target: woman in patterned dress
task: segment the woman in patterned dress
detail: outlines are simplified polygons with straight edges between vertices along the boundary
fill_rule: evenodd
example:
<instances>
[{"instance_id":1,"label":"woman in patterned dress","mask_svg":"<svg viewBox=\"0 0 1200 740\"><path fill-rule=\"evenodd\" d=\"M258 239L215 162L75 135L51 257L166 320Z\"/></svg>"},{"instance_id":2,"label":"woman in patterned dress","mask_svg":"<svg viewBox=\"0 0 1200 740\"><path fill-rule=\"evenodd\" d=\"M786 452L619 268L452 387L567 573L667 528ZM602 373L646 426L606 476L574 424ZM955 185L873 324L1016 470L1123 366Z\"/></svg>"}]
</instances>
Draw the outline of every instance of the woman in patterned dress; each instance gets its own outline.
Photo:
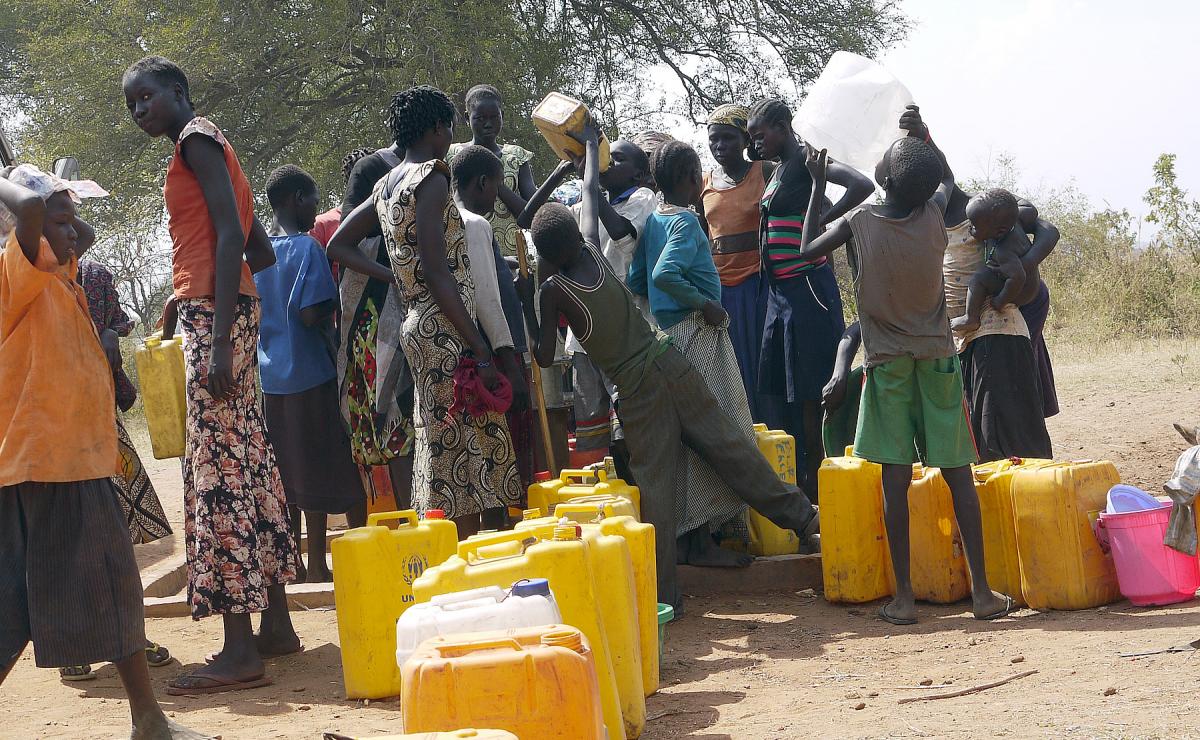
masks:
<instances>
[{"instance_id":1,"label":"woman in patterned dress","mask_svg":"<svg viewBox=\"0 0 1200 740\"><path fill-rule=\"evenodd\" d=\"M449 194L449 171L443 159L453 136L454 107L444 92L423 85L395 95L387 115L396 142L406 149L405 161L377 184L374 198L347 216L329 244L329 256L345 267L381 280L398 281L408 309L401 331L402 345L412 371L415 387L415 445L413 503L418 510L441 509L457 523L461 538L478 532L481 512L518 503L521 492L510 434L503 414L492 410L479 417L449 410L454 402L454 372L464 357L474 358L481 380L491 388L500 382L490 348L476 325L474 291L461 216ZM373 230L381 226L394 272L362 256L352 246Z\"/></svg>"}]
</instances>

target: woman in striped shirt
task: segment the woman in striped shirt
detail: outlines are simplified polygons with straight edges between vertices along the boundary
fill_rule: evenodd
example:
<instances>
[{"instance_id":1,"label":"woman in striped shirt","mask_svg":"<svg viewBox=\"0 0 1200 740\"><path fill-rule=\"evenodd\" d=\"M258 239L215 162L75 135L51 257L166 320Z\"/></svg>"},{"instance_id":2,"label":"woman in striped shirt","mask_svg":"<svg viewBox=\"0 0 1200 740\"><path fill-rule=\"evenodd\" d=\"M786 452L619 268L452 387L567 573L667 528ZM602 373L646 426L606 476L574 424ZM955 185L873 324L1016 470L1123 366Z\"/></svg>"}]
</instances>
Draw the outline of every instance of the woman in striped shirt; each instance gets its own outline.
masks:
<instances>
[{"instance_id":1,"label":"woman in striped shirt","mask_svg":"<svg viewBox=\"0 0 1200 740\"><path fill-rule=\"evenodd\" d=\"M832 375L837 346L845 327L836 276L825 258L807 262L800 258L803 224L813 182L805 167L805 146L792 131L790 108L780 99L765 99L752 106L748 124L752 155L779 163L766 187L761 201L760 252L769 287L759 374L759 393L776 399L776 404L761 404L769 409L764 420L771 426L780 426L803 442L804 466L797 460L801 486L812 500L817 500L817 472L824 455L821 433L821 391ZM846 188L843 197L822 215L823 224L833 221L864 201L875 189L870 179L850 167L831 161L828 167L828 181Z\"/></svg>"}]
</instances>

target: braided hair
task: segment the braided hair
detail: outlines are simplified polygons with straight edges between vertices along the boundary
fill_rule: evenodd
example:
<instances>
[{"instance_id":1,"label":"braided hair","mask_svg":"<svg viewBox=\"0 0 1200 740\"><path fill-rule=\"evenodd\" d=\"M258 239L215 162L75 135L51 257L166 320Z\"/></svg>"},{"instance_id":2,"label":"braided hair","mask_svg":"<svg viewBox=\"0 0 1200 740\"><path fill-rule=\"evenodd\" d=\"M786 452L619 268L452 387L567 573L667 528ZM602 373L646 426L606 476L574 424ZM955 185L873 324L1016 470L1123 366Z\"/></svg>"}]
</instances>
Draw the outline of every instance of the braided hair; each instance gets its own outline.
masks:
<instances>
[{"instance_id":1,"label":"braided hair","mask_svg":"<svg viewBox=\"0 0 1200 740\"><path fill-rule=\"evenodd\" d=\"M790 127L793 115L791 109L783 100L776 98L766 98L758 101L750 108L748 120L760 119L770 125L780 124Z\"/></svg>"},{"instance_id":2,"label":"braided hair","mask_svg":"<svg viewBox=\"0 0 1200 740\"><path fill-rule=\"evenodd\" d=\"M311 175L296 165L285 164L272 171L268 176L266 182L266 192L268 201L272 208L278 208L285 204L287 197L299 192L309 193L317 191L317 185Z\"/></svg>"},{"instance_id":3,"label":"braided hair","mask_svg":"<svg viewBox=\"0 0 1200 740\"><path fill-rule=\"evenodd\" d=\"M651 165L655 181L661 190L669 192L674 190L685 167L694 163L698 169L700 165L699 156L689 144L678 140L672 140L664 143L656 149L653 155Z\"/></svg>"},{"instance_id":4,"label":"braided hair","mask_svg":"<svg viewBox=\"0 0 1200 740\"><path fill-rule=\"evenodd\" d=\"M464 101L465 111L468 115L473 107L479 102L483 100L493 100L498 106L502 106L503 101L500 93L494 86L486 84L480 84L474 86L467 91Z\"/></svg>"},{"instance_id":5,"label":"braided hair","mask_svg":"<svg viewBox=\"0 0 1200 740\"><path fill-rule=\"evenodd\" d=\"M344 177L344 180L348 182L354 167L361 159L375 152L373 148L366 147L357 148L345 155L341 161L341 170Z\"/></svg>"},{"instance_id":6,"label":"braided hair","mask_svg":"<svg viewBox=\"0 0 1200 740\"><path fill-rule=\"evenodd\" d=\"M188 104L192 105L188 80L183 70L174 62L164 57L156 55L151 55L142 58L129 66L122 77L122 86L140 75L147 74L164 87L168 87L177 84L181 87L184 97Z\"/></svg>"},{"instance_id":7,"label":"braided hair","mask_svg":"<svg viewBox=\"0 0 1200 740\"><path fill-rule=\"evenodd\" d=\"M503 174L503 165L493 152L482 146L476 145L469 145L462 148L452 159L450 166L454 185L456 189L461 188L480 176L492 176L498 178Z\"/></svg>"},{"instance_id":8,"label":"braided hair","mask_svg":"<svg viewBox=\"0 0 1200 740\"><path fill-rule=\"evenodd\" d=\"M916 137L906 137L896 141L890 149L888 174L891 180L888 192L894 195L898 201L907 205L916 206L929 199L937 189L943 177L943 166L936 153L930 145Z\"/></svg>"},{"instance_id":9,"label":"braided hair","mask_svg":"<svg viewBox=\"0 0 1200 740\"><path fill-rule=\"evenodd\" d=\"M386 124L392 133L395 143L402 148L407 148L417 141L428 131L440 124L451 125L455 118L456 110L452 102L441 90L427 85L420 85L401 92L393 96L385 112Z\"/></svg>"}]
</instances>

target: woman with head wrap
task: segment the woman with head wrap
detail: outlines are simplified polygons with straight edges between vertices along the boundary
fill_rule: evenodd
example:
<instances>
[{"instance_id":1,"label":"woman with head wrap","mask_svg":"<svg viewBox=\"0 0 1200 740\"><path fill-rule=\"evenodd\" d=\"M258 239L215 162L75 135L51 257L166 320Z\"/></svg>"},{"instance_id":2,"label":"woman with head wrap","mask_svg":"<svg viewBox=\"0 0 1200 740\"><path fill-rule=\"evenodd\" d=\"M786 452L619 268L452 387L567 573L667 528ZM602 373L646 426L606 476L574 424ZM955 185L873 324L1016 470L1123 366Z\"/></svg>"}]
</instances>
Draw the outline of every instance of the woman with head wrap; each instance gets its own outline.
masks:
<instances>
[{"instance_id":1,"label":"woman with head wrap","mask_svg":"<svg viewBox=\"0 0 1200 740\"><path fill-rule=\"evenodd\" d=\"M702 215L709 237L714 262L718 270L722 288L721 302L730 318L729 337L734 347L754 421L764 421L764 403L757 392L759 361L765 315L768 283L761 274L758 239L761 199L774 168L774 163L748 160L745 154L750 142L747 126L749 111L745 105L728 104L719 107L710 114L707 127L709 148L716 162L715 167L704 175L704 185L701 199Z\"/></svg>"}]
</instances>

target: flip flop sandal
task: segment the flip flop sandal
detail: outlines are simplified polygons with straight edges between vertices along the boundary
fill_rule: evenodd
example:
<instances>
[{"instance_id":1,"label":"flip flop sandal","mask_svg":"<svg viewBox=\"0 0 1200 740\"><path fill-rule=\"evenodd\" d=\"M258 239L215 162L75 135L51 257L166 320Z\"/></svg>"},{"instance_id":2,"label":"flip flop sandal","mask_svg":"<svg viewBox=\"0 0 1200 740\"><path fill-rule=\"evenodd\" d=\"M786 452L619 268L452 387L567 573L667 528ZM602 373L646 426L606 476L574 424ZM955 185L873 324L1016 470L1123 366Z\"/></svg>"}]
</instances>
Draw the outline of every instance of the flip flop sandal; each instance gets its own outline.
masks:
<instances>
[{"instance_id":1,"label":"flip flop sandal","mask_svg":"<svg viewBox=\"0 0 1200 740\"><path fill-rule=\"evenodd\" d=\"M919 621L915 618L901 618L890 615L886 610L887 604L878 609L877 616L884 621L897 626L906 626L915 625Z\"/></svg>"},{"instance_id":2,"label":"flip flop sandal","mask_svg":"<svg viewBox=\"0 0 1200 740\"><path fill-rule=\"evenodd\" d=\"M183 696L213 694L250 689L271 685L274 680L264 675L252 679L241 681L201 675L189 674L175 678L169 683L165 691L166 694L174 696ZM192 681L205 682L200 686L180 686L179 681Z\"/></svg>"},{"instance_id":3,"label":"flip flop sandal","mask_svg":"<svg viewBox=\"0 0 1200 740\"><path fill-rule=\"evenodd\" d=\"M1006 596L1005 606L1000 610L992 614L980 617L975 617L977 620L988 621L1005 617L1020 609L1020 608L1010 596Z\"/></svg>"},{"instance_id":4,"label":"flip flop sandal","mask_svg":"<svg viewBox=\"0 0 1200 740\"><path fill-rule=\"evenodd\" d=\"M145 651L148 664L152 667L161 667L169 664L173 661L170 652L165 648L157 644L148 641Z\"/></svg>"},{"instance_id":5,"label":"flip flop sandal","mask_svg":"<svg viewBox=\"0 0 1200 740\"><path fill-rule=\"evenodd\" d=\"M84 664L59 668L60 678L65 681L75 682L93 680L99 676L92 670L90 665Z\"/></svg>"}]
</instances>

